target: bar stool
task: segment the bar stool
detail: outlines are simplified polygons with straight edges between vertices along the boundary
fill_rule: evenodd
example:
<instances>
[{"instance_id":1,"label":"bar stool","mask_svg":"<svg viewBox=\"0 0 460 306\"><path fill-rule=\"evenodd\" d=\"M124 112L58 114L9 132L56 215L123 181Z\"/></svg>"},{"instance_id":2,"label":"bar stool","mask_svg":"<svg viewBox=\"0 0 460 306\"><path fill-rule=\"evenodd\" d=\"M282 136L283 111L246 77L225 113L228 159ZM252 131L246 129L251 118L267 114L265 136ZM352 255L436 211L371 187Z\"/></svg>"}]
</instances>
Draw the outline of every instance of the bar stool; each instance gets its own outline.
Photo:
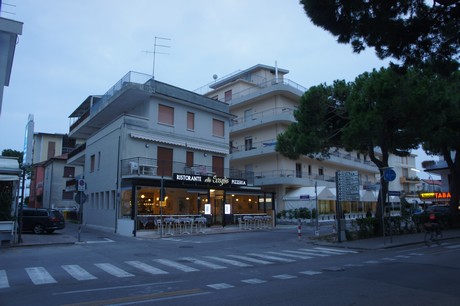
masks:
<instances>
[{"instance_id":1,"label":"bar stool","mask_svg":"<svg viewBox=\"0 0 460 306\"><path fill-rule=\"evenodd\" d=\"M182 234L190 234L192 230L191 225L192 222L190 218L180 218L179 221L182 227ZM190 232L189 230L190 228Z\"/></svg>"},{"instance_id":2,"label":"bar stool","mask_svg":"<svg viewBox=\"0 0 460 306\"><path fill-rule=\"evenodd\" d=\"M240 217L239 216L238 221L239 229L242 230L244 230L246 226L246 222Z\"/></svg>"},{"instance_id":3,"label":"bar stool","mask_svg":"<svg viewBox=\"0 0 460 306\"><path fill-rule=\"evenodd\" d=\"M166 233L168 235L173 235L174 233L175 219L171 218L165 218L164 221L164 225L167 230Z\"/></svg>"},{"instance_id":4,"label":"bar stool","mask_svg":"<svg viewBox=\"0 0 460 306\"><path fill-rule=\"evenodd\" d=\"M269 216L263 216L264 223L264 227L267 228L271 228L271 219L273 219Z\"/></svg>"},{"instance_id":5,"label":"bar stool","mask_svg":"<svg viewBox=\"0 0 460 306\"><path fill-rule=\"evenodd\" d=\"M251 216L243 216L243 220L245 224L245 228L248 229L252 229L254 222L254 218Z\"/></svg>"}]
</instances>

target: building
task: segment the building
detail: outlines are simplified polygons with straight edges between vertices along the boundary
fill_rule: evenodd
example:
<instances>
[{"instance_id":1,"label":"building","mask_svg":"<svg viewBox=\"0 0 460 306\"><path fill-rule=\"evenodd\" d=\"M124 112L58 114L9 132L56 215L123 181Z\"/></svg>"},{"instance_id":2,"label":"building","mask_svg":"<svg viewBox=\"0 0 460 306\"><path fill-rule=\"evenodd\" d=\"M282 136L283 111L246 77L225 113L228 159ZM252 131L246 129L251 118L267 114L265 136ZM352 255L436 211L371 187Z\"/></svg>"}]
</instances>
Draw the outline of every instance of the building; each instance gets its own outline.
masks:
<instances>
[{"instance_id":1,"label":"building","mask_svg":"<svg viewBox=\"0 0 460 306\"><path fill-rule=\"evenodd\" d=\"M230 114L228 103L205 97L201 95L154 80L150 76L133 72L129 72L102 96L90 96L81 103L70 116L71 120L69 136L85 140L85 143L69 154L68 165L84 166L83 178L86 182L85 199L83 206L83 219L85 224L111 230L124 235L135 235L137 230L157 227L160 218L167 216L195 217L205 216L208 224L225 224L233 221L241 214L267 210L267 196L254 187L252 172L242 169L235 170L230 167L229 152L229 122L234 116Z\"/></svg>"},{"instance_id":2,"label":"building","mask_svg":"<svg viewBox=\"0 0 460 306\"><path fill-rule=\"evenodd\" d=\"M13 62L18 35L22 34L23 23L16 21L0 17L0 115L1 113L3 97L3 91L5 86L9 86ZM2 3L0 0L0 13L2 8Z\"/></svg>"},{"instance_id":3,"label":"building","mask_svg":"<svg viewBox=\"0 0 460 306\"><path fill-rule=\"evenodd\" d=\"M264 192L275 194L276 211L302 207L315 208L317 194L319 213L328 214L335 212L336 194L336 171L359 171L359 176L361 193L366 195L367 186L376 186L379 171L366 155L355 152L348 152L339 148L331 153L330 159L320 161L306 156L294 161L276 152L275 148L277 136L286 130L291 123L295 122L294 113L298 106L301 97L307 89L285 77L289 71L275 67L259 64L209 84L209 89L206 96L229 104L230 113L235 116L230 123L230 167L243 171L254 173L254 186L260 186ZM376 197L374 194L370 202L368 196L360 201L343 203L343 211L366 212L365 205L375 205Z\"/></svg>"},{"instance_id":4,"label":"building","mask_svg":"<svg viewBox=\"0 0 460 306\"><path fill-rule=\"evenodd\" d=\"M77 205L73 200L73 194L68 190L66 190L66 183L69 178L75 178L76 175L80 175L83 170L83 166L76 166L66 165L67 156L68 152L72 151L78 145L82 143L82 141L68 136L67 134L51 133L34 133L33 137L32 152L32 159L29 195L29 207L34 207L38 208L43 207L68 209Z\"/></svg>"}]
</instances>

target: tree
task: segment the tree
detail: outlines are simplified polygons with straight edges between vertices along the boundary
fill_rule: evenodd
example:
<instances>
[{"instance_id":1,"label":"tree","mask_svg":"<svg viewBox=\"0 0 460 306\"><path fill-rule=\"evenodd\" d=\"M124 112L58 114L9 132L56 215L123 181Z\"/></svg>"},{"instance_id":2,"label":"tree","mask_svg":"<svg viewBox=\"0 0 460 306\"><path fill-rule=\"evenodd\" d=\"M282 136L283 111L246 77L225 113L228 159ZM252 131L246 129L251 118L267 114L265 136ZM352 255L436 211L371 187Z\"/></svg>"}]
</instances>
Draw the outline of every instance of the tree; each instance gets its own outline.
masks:
<instances>
[{"instance_id":1,"label":"tree","mask_svg":"<svg viewBox=\"0 0 460 306\"><path fill-rule=\"evenodd\" d=\"M328 31L337 38L338 43L351 44L354 52L358 53L372 46L380 59L393 58L404 63L404 66L416 66L428 62L436 63L436 67L449 71L457 70L458 65L460 42L460 0L435 0L431 6L426 0L413 0L391 1L386 0L374 1L324 0L300 0L307 15L314 24Z\"/></svg>"},{"instance_id":2,"label":"tree","mask_svg":"<svg viewBox=\"0 0 460 306\"><path fill-rule=\"evenodd\" d=\"M388 161L390 153L400 156L408 156L411 150L417 148L420 142L417 118L423 113L427 106L422 104L412 96L413 77L411 73L389 68L381 70L363 74L357 77L354 82L348 83L336 81L333 86L320 85L311 88L301 97L299 109L295 113L296 123L291 124L286 131L278 136L276 150L287 157L295 159L302 155L328 157L328 151L335 147L342 147L348 150L355 150L369 155L370 159L379 169L381 178L382 194L379 198L376 214L379 220L381 216L381 199L386 197L388 183L383 178L383 171L389 167Z\"/></svg>"},{"instance_id":3,"label":"tree","mask_svg":"<svg viewBox=\"0 0 460 306\"><path fill-rule=\"evenodd\" d=\"M443 156L449 169L449 190L451 194L451 222L456 225L459 221L459 215L458 205L460 198L460 132L459 128L460 124L460 72L458 71L452 74L448 77L439 77L439 75L430 71L425 70L417 76L419 92L430 105L429 111L421 118L420 131L422 135L422 146L430 154Z\"/></svg>"}]
</instances>

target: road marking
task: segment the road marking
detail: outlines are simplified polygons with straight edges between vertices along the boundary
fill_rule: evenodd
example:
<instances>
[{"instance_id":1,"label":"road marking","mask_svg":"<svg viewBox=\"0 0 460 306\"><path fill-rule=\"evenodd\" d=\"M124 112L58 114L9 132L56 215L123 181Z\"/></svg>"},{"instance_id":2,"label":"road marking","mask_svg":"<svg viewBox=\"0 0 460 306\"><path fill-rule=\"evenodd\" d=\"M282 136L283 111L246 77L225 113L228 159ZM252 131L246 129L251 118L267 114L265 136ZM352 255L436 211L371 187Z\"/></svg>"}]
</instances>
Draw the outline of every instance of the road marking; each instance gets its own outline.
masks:
<instances>
[{"instance_id":1,"label":"road marking","mask_svg":"<svg viewBox=\"0 0 460 306\"><path fill-rule=\"evenodd\" d=\"M278 261L285 262L295 262L295 260L288 259L275 256L268 255L266 254L250 253L251 254L247 254L247 255L259 257L266 259Z\"/></svg>"},{"instance_id":2,"label":"road marking","mask_svg":"<svg viewBox=\"0 0 460 306\"><path fill-rule=\"evenodd\" d=\"M271 276L274 278L286 280L289 279L297 278L297 276L286 274L280 274L282 275L277 275Z\"/></svg>"},{"instance_id":3,"label":"road marking","mask_svg":"<svg viewBox=\"0 0 460 306\"><path fill-rule=\"evenodd\" d=\"M410 256L404 255L398 255L394 257L405 259L410 258Z\"/></svg>"},{"instance_id":4,"label":"road marking","mask_svg":"<svg viewBox=\"0 0 460 306\"><path fill-rule=\"evenodd\" d=\"M136 276L123 270L109 263L97 263L94 265L106 272L116 277L122 278L125 277L131 277Z\"/></svg>"},{"instance_id":5,"label":"road marking","mask_svg":"<svg viewBox=\"0 0 460 306\"><path fill-rule=\"evenodd\" d=\"M9 284L6 272L5 270L0 270L0 288L8 288L9 286Z\"/></svg>"},{"instance_id":6,"label":"road marking","mask_svg":"<svg viewBox=\"0 0 460 306\"><path fill-rule=\"evenodd\" d=\"M32 281L35 285L39 285L52 283L56 283L57 281L47 272L45 268L41 267L29 267L25 269L28 275Z\"/></svg>"},{"instance_id":7,"label":"road marking","mask_svg":"<svg viewBox=\"0 0 460 306\"><path fill-rule=\"evenodd\" d=\"M341 249L337 249L321 247L316 247L313 249L319 250L323 250L327 253L332 252L332 254L337 253L344 253L353 254L360 253L357 251Z\"/></svg>"},{"instance_id":8,"label":"road marking","mask_svg":"<svg viewBox=\"0 0 460 306\"><path fill-rule=\"evenodd\" d=\"M408 255L415 256L422 256L425 254L419 253L411 253Z\"/></svg>"},{"instance_id":9,"label":"road marking","mask_svg":"<svg viewBox=\"0 0 460 306\"><path fill-rule=\"evenodd\" d=\"M350 267L361 267L365 265L361 264L346 264L343 266Z\"/></svg>"},{"instance_id":10,"label":"road marking","mask_svg":"<svg viewBox=\"0 0 460 306\"><path fill-rule=\"evenodd\" d=\"M217 290L232 288L235 286L225 283L218 283L216 284L211 284L207 285L207 286Z\"/></svg>"},{"instance_id":11,"label":"road marking","mask_svg":"<svg viewBox=\"0 0 460 306\"><path fill-rule=\"evenodd\" d=\"M254 279L250 279L242 280L242 282L250 284L257 284L266 283L267 281L255 278Z\"/></svg>"},{"instance_id":12,"label":"road marking","mask_svg":"<svg viewBox=\"0 0 460 306\"><path fill-rule=\"evenodd\" d=\"M385 258L381 258L381 260L390 261L394 261L397 259L386 257Z\"/></svg>"},{"instance_id":13,"label":"road marking","mask_svg":"<svg viewBox=\"0 0 460 306\"><path fill-rule=\"evenodd\" d=\"M322 274L322 272L318 271L314 271L309 270L300 272L302 274L313 276L313 275Z\"/></svg>"},{"instance_id":14,"label":"road marking","mask_svg":"<svg viewBox=\"0 0 460 306\"><path fill-rule=\"evenodd\" d=\"M290 252L285 252L287 251L279 252L269 251L265 253L267 253L277 255L285 256L293 258L307 259L311 259L312 258L311 256L296 254L290 254Z\"/></svg>"},{"instance_id":15,"label":"road marking","mask_svg":"<svg viewBox=\"0 0 460 306\"><path fill-rule=\"evenodd\" d=\"M156 275L159 274L169 274L169 273L163 270L156 268L152 266L139 261L127 261L126 263L145 272Z\"/></svg>"},{"instance_id":16,"label":"road marking","mask_svg":"<svg viewBox=\"0 0 460 306\"><path fill-rule=\"evenodd\" d=\"M244 263L234 260L223 258L211 256L205 256L208 258L218 261L235 266L242 267L252 267L252 265Z\"/></svg>"},{"instance_id":17,"label":"road marking","mask_svg":"<svg viewBox=\"0 0 460 306\"><path fill-rule=\"evenodd\" d=\"M164 265L180 270L184 272L195 272L200 270L181 264L177 262L166 259L156 259L153 261L155 261Z\"/></svg>"},{"instance_id":18,"label":"road marking","mask_svg":"<svg viewBox=\"0 0 460 306\"><path fill-rule=\"evenodd\" d=\"M366 261L363 263L370 264L379 264L380 262L381 261L373 260L368 260L370 261Z\"/></svg>"},{"instance_id":19,"label":"road marking","mask_svg":"<svg viewBox=\"0 0 460 306\"><path fill-rule=\"evenodd\" d=\"M90 280L97 279L97 277L96 277L85 270L78 265L63 265L62 268L71 275L71 276L80 281L83 280Z\"/></svg>"},{"instance_id":20,"label":"road marking","mask_svg":"<svg viewBox=\"0 0 460 306\"><path fill-rule=\"evenodd\" d=\"M88 244L92 244L107 243L111 243L115 242L115 241L108 238L102 238L105 240L100 241L102 240L94 241L87 241L84 243Z\"/></svg>"},{"instance_id":21,"label":"road marking","mask_svg":"<svg viewBox=\"0 0 460 306\"><path fill-rule=\"evenodd\" d=\"M252 257L241 255L228 255L226 256L242 260L248 261L253 263L262 264L273 264L273 262L263 260L254 258Z\"/></svg>"},{"instance_id":22,"label":"road marking","mask_svg":"<svg viewBox=\"0 0 460 306\"><path fill-rule=\"evenodd\" d=\"M331 256L328 254L320 253L316 250L312 249L300 249L298 250L305 254L315 256L326 257Z\"/></svg>"},{"instance_id":23,"label":"road marking","mask_svg":"<svg viewBox=\"0 0 460 306\"><path fill-rule=\"evenodd\" d=\"M181 259L186 260L191 262L194 264L195 264L207 267L213 269L226 269L227 267L216 264L209 262L205 261L190 257L184 257Z\"/></svg>"},{"instance_id":24,"label":"road marking","mask_svg":"<svg viewBox=\"0 0 460 306\"><path fill-rule=\"evenodd\" d=\"M449 245L451 246L447 246L444 248L453 249L460 248L460 245Z\"/></svg>"}]
</instances>

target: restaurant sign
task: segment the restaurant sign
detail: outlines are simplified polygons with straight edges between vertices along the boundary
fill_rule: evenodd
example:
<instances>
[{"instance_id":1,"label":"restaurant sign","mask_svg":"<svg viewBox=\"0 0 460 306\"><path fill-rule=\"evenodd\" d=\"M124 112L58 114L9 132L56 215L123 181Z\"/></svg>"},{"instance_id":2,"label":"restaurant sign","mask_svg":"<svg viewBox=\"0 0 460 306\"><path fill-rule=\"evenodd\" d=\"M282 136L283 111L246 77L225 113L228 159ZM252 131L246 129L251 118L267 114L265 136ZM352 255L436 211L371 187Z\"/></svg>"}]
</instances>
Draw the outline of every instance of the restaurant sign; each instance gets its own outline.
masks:
<instances>
[{"instance_id":1,"label":"restaurant sign","mask_svg":"<svg viewBox=\"0 0 460 306\"><path fill-rule=\"evenodd\" d=\"M424 193L420 193L419 196L421 200L449 200L451 199L451 195L450 192L428 192Z\"/></svg>"},{"instance_id":2,"label":"restaurant sign","mask_svg":"<svg viewBox=\"0 0 460 306\"><path fill-rule=\"evenodd\" d=\"M201 175L187 174L174 173L173 177L175 181L187 183L191 183L197 185L206 185L222 187L239 186L247 186L247 180L241 179L236 179L224 177L220 177L216 175L210 176Z\"/></svg>"}]
</instances>

